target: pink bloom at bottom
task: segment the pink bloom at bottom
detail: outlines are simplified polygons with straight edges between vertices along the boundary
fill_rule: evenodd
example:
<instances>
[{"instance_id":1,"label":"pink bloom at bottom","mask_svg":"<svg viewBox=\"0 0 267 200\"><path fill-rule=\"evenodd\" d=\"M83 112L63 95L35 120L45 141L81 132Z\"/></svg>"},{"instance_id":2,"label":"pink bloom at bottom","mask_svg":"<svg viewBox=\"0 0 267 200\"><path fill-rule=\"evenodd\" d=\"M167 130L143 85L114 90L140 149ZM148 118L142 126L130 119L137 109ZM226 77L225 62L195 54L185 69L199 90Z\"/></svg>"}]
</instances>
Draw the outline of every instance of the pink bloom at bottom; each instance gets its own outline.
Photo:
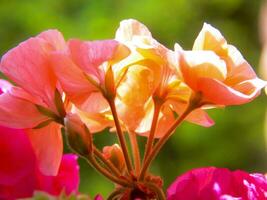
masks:
<instances>
[{"instance_id":1,"label":"pink bloom at bottom","mask_svg":"<svg viewBox=\"0 0 267 200\"><path fill-rule=\"evenodd\" d=\"M1 162L0 169L0 200L10 200L20 198L31 197L36 189L37 190L46 192L52 195L59 195L64 190L66 194L77 193L79 182L79 167L77 161L77 156L72 154L67 154L63 156L57 176L46 176L40 172L34 152L27 136L23 130L12 129L0 126L0 144L1 148L0 153Z\"/></svg>"},{"instance_id":2,"label":"pink bloom at bottom","mask_svg":"<svg viewBox=\"0 0 267 200\"><path fill-rule=\"evenodd\" d=\"M31 197L36 189L37 190L47 192L52 195L59 195L64 190L68 194L77 192L79 183L79 167L77 161L77 156L72 154L67 154L63 156L57 176L46 176L40 172L34 152L27 136L23 130L12 129L0 126L0 144L1 148L0 153L1 162L0 169L0 200L10 200L20 198Z\"/></svg>"},{"instance_id":3,"label":"pink bloom at bottom","mask_svg":"<svg viewBox=\"0 0 267 200\"><path fill-rule=\"evenodd\" d=\"M223 168L207 167L209 168L203 168L195 169L184 174L176 179L167 190L167 199L170 200L267 200L267 179L264 175L260 174L249 174L246 172L239 170L232 172L230 170Z\"/></svg>"}]
</instances>

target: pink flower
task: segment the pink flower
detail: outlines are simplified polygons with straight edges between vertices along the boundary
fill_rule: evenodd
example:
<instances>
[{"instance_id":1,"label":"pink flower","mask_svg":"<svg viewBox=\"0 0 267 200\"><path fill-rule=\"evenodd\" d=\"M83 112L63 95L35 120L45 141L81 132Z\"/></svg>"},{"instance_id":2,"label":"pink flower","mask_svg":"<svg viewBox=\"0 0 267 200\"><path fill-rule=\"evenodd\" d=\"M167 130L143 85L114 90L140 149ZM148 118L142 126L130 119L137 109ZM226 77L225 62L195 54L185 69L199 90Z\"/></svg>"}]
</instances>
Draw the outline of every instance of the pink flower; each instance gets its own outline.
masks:
<instances>
[{"instance_id":1,"label":"pink flower","mask_svg":"<svg viewBox=\"0 0 267 200\"><path fill-rule=\"evenodd\" d=\"M37 158L26 131L22 129L14 129L2 126L0 126L0 144L1 148L0 155L1 159L0 172L0 199L12 199L29 197L33 194L34 190L39 190L47 192L53 195L57 195L64 189L66 193L77 192L79 183L79 167L77 161L77 156L70 154L63 156L59 166L58 173L54 176L45 176L39 169L39 161ZM0 94L8 89L12 86L7 82L0 79Z\"/></svg>"},{"instance_id":2,"label":"pink flower","mask_svg":"<svg viewBox=\"0 0 267 200\"><path fill-rule=\"evenodd\" d=\"M62 155L63 146L60 129L60 124L56 123L56 119L60 119L62 116L56 104L57 99L55 95L57 90L57 80L50 65L49 54L56 50L63 49L65 45L64 39L61 33L55 30L48 30L35 37L28 39L9 51L2 57L0 65L0 70L17 85L13 87L9 86L0 97L0 125L7 127L19 129L27 129L28 134L37 158L41 170L48 175L55 175L58 170ZM45 121L47 126L37 129L31 129L37 126L44 125ZM46 111L40 111L41 108Z\"/></svg>"},{"instance_id":3,"label":"pink flower","mask_svg":"<svg viewBox=\"0 0 267 200\"><path fill-rule=\"evenodd\" d=\"M57 176L45 176L38 168L38 164L32 147L28 137L24 130L18 130L0 126L0 144L1 148L0 155L1 159L0 172L0 199L13 199L33 196L32 195L35 190L45 191L53 195L59 195L63 188L68 195L73 192L77 192L79 183L79 167L77 161L77 156L70 154L64 155L60 164L59 170ZM17 136L15 140L10 139L15 136Z\"/></svg>"},{"instance_id":4,"label":"pink flower","mask_svg":"<svg viewBox=\"0 0 267 200\"><path fill-rule=\"evenodd\" d=\"M232 172L230 170L223 168L207 167L209 168L201 168L192 170L177 178L170 186L167 191L167 199L170 200L236 200L266 200L267 196L267 179L264 175L260 174L249 174L246 172L239 170Z\"/></svg>"},{"instance_id":5,"label":"pink flower","mask_svg":"<svg viewBox=\"0 0 267 200\"><path fill-rule=\"evenodd\" d=\"M48 30L35 37L28 39L9 51L2 57L0 65L0 70L14 82L18 85L13 87L9 86L0 97L0 125L7 127L21 129L27 129L28 134L41 170L44 173L48 175L55 175L58 170L62 155L63 147L60 129L60 125L55 122L57 118L63 117L56 104L56 97L55 95L57 90L57 80L50 66L50 63L48 57L51 52L59 49L63 49L65 45L64 39L60 32L53 30ZM48 122L44 127L37 129L31 129L46 122ZM40 107L46 110L41 113ZM46 114L48 110L50 114Z\"/></svg>"}]
</instances>

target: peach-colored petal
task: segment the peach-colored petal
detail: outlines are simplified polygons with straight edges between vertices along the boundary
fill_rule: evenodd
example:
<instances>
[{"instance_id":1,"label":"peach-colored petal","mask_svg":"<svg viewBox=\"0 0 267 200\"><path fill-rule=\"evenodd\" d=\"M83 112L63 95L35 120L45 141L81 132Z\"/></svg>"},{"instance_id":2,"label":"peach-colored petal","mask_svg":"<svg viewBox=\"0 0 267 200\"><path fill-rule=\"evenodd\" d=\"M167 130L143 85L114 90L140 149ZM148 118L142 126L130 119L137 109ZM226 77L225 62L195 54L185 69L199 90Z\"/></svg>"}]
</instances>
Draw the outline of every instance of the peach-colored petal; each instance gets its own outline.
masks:
<instances>
[{"instance_id":1,"label":"peach-colored petal","mask_svg":"<svg viewBox=\"0 0 267 200\"><path fill-rule=\"evenodd\" d=\"M172 109L168 106L164 106L161 110L157 127L157 129L155 133L155 137L157 138L161 138L171 126L174 123L175 119L174 113Z\"/></svg>"},{"instance_id":2,"label":"peach-colored petal","mask_svg":"<svg viewBox=\"0 0 267 200\"><path fill-rule=\"evenodd\" d=\"M209 127L215 124L214 123L214 122L203 109L199 108L200 109L196 109L189 114L185 119L185 120L195 124L197 124L204 127ZM173 107L173 108L178 115L181 115L185 110L187 106L187 104L177 102L173 101L172 100L171 104Z\"/></svg>"},{"instance_id":3,"label":"peach-colored petal","mask_svg":"<svg viewBox=\"0 0 267 200\"><path fill-rule=\"evenodd\" d=\"M63 52L58 52L51 54L51 61L56 75L61 85L63 90L66 94L69 99L77 106L81 106L86 100L90 94L94 91L97 91L97 88L90 83L86 78L84 74L81 69L77 67L69 57Z\"/></svg>"},{"instance_id":4,"label":"peach-colored petal","mask_svg":"<svg viewBox=\"0 0 267 200\"><path fill-rule=\"evenodd\" d=\"M116 32L116 37L115 35L116 40L123 42L131 41L132 40L134 36L143 36L152 37L151 33L150 32L146 26L136 20L132 19L127 19L129 20L124 20L120 22L120 25Z\"/></svg>"},{"instance_id":5,"label":"peach-colored petal","mask_svg":"<svg viewBox=\"0 0 267 200\"><path fill-rule=\"evenodd\" d=\"M48 125L40 129L30 129L26 130L33 148L39 164L39 168L42 173L46 175L56 175L58 171L60 164L62 156L63 150L63 145L61 133L59 125L53 122Z\"/></svg>"},{"instance_id":6,"label":"peach-colored petal","mask_svg":"<svg viewBox=\"0 0 267 200\"><path fill-rule=\"evenodd\" d=\"M81 105L78 107L73 109L80 117L81 119L87 126L92 133L101 131L102 130L113 125L113 119L110 111L108 102L106 100L100 92L92 92L87 98L85 102Z\"/></svg>"},{"instance_id":7,"label":"peach-colored petal","mask_svg":"<svg viewBox=\"0 0 267 200\"><path fill-rule=\"evenodd\" d=\"M204 78L203 78L198 81L198 85L199 91L201 91L208 101L215 104L222 105L236 105L243 104L249 102L259 95L261 89L266 86L266 82L261 80L262 79L254 79L246 81L243 85L239 87L240 91L234 89L214 79Z\"/></svg>"},{"instance_id":8,"label":"peach-colored petal","mask_svg":"<svg viewBox=\"0 0 267 200\"><path fill-rule=\"evenodd\" d=\"M91 92L93 93L89 94L84 102L78 106L73 107L72 111L78 114L83 122L84 123L86 124L91 132L98 132L103 130L104 129L113 125L113 119L110 111L108 102L106 100L100 92Z\"/></svg>"},{"instance_id":9,"label":"peach-colored petal","mask_svg":"<svg viewBox=\"0 0 267 200\"><path fill-rule=\"evenodd\" d=\"M101 113L93 113L83 112L82 110L78 110L78 108L76 111L79 116L81 119L86 125L90 131L90 132L94 133L99 132L103 130L108 127L114 126L113 119L110 113L105 113L107 112Z\"/></svg>"},{"instance_id":10,"label":"peach-colored petal","mask_svg":"<svg viewBox=\"0 0 267 200\"><path fill-rule=\"evenodd\" d=\"M89 95L88 95L86 100L79 108L84 111L90 113L101 113L106 111L109 110L109 105L107 101L100 92L93 92Z\"/></svg>"},{"instance_id":11,"label":"peach-colored petal","mask_svg":"<svg viewBox=\"0 0 267 200\"><path fill-rule=\"evenodd\" d=\"M228 45L228 56L229 57L225 58L228 70L228 74L226 79L225 82L228 85L233 85L248 79L253 79L257 77L256 74L253 69L249 64L243 57L239 51L233 46L232 45Z\"/></svg>"},{"instance_id":12,"label":"peach-colored petal","mask_svg":"<svg viewBox=\"0 0 267 200\"><path fill-rule=\"evenodd\" d=\"M198 79L201 78L210 78L222 81L226 78L227 73L227 69L224 61L219 58L216 54L211 51L187 51L182 54L181 59L181 70L183 74L185 82L192 88L197 91L198 85Z\"/></svg>"},{"instance_id":13,"label":"peach-colored petal","mask_svg":"<svg viewBox=\"0 0 267 200\"><path fill-rule=\"evenodd\" d=\"M154 74L152 70L145 66L139 65L134 65L129 68L124 79L120 85L117 90L117 95L118 99L117 104L119 117L124 123L127 128L132 131L136 128L144 116L146 111L145 112L146 103L152 95L154 84Z\"/></svg>"},{"instance_id":14,"label":"peach-colored petal","mask_svg":"<svg viewBox=\"0 0 267 200\"><path fill-rule=\"evenodd\" d=\"M193 46L193 50L209 50L214 51L217 55L222 56L226 56L227 54L228 49L227 48L227 43L225 39L217 29L206 23L205 22L202 28L202 29L196 39Z\"/></svg>"},{"instance_id":15,"label":"peach-colored petal","mask_svg":"<svg viewBox=\"0 0 267 200\"><path fill-rule=\"evenodd\" d=\"M36 105L27 100L17 97L13 95L9 92L0 95L0 124L3 126L22 129L23 128L32 128L36 126L42 122L48 119L48 118L43 115L38 111Z\"/></svg>"},{"instance_id":16,"label":"peach-colored petal","mask_svg":"<svg viewBox=\"0 0 267 200\"><path fill-rule=\"evenodd\" d=\"M197 109L195 110L188 115L185 120L190 122L196 124L200 125L204 127L209 127L214 125L214 122L204 110L200 109Z\"/></svg>"},{"instance_id":17,"label":"peach-colored petal","mask_svg":"<svg viewBox=\"0 0 267 200\"><path fill-rule=\"evenodd\" d=\"M0 67L1 71L11 79L17 84L31 94L39 97L50 107L54 108L53 98L54 92L56 85L56 78L53 73L49 63L48 54L52 49L51 44L40 38L31 38L26 41L21 43L20 45L12 49L5 54L2 58Z\"/></svg>"}]
</instances>

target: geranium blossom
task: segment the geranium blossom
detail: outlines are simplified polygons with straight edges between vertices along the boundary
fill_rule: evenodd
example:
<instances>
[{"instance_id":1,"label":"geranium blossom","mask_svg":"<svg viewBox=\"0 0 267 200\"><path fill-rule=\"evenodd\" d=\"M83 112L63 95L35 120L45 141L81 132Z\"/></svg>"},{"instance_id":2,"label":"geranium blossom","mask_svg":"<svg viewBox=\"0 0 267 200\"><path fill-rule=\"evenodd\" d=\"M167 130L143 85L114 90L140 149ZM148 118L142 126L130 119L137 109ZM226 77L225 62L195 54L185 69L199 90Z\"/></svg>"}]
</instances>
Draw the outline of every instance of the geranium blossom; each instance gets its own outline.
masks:
<instances>
[{"instance_id":1,"label":"geranium blossom","mask_svg":"<svg viewBox=\"0 0 267 200\"><path fill-rule=\"evenodd\" d=\"M15 82L17 86L11 87L4 93L0 97L0 125L14 128L27 129L28 134L39 162L40 168L43 172L49 175L56 175L61 159L63 146L61 137L60 126L57 122L63 117L56 103L60 99L56 99L57 84L57 80L50 65L49 54L57 49L63 49L65 45L64 37L57 30L49 30L29 39L7 52L1 59L0 70L13 81ZM38 129L30 129L40 126Z\"/></svg>"},{"instance_id":2,"label":"geranium blossom","mask_svg":"<svg viewBox=\"0 0 267 200\"><path fill-rule=\"evenodd\" d=\"M167 199L170 200L236 200L265 200L267 197L267 179L264 175L260 174L250 174L244 171L238 170L231 172L230 170L223 168L207 167L209 168L205 168L195 169L184 174L177 178L170 186L167 191Z\"/></svg>"},{"instance_id":3,"label":"geranium blossom","mask_svg":"<svg viewBox=\"0 0 267 200\"><path fill-rule=\"evenodd\" d=\"M225 39L218 30L205 23L203 27L195 41L192 51L183 51L181 57L181 70L184 80L195 92L200 93L203 97L203 101L207 103L221 105L235 105L247 103L259 95L260 91L267 83L258 78L253 70L246 60L242 56L238 50L234 46L227 44ZM182 53L179 48L176 53Z\"/></svg>"},{"instance_id":4,"label":"geranium blossom","mask_svg":"<svg viewBox=\"0 0 267 200\"><path fill-rule=\"evenodd\" d=\"M118 110L120 117L127 127L130 130L147 135L151 126L154 110L154 105L153 98L156 98L163 102L160 112L156 137L161 137L166 129L170 126L175 119L173 111L175 111L178 115L182 113L188 103L191 92L191 89L183 83L178 67L177 57L173 51L168 49L153 38L149 30L142 24L135 20L131 19L122 21L116 33L116 39L126 45L131 49L132 53L123 63L130 66L118 89ZM187 120L205 126L210 126L214 123L203 110L199 109L187 117Z\"/></svg>"}]
</instances>

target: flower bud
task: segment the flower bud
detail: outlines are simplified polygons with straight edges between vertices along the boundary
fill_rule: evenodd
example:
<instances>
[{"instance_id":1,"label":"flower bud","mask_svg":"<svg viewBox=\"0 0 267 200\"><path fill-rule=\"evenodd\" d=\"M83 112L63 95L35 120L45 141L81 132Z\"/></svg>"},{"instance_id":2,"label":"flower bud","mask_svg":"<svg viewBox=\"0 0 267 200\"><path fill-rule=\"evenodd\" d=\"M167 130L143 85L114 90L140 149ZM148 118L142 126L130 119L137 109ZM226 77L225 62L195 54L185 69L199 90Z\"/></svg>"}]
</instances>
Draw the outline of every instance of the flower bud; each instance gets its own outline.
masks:
<instances>
[{"instance_id":1,"label":"flower bud","mask_svg":"<svg viewBox=\"0 0 267 200\"><path fill-rule=\"evenodd\" d=\"M67 114L67 115L64 121L65 125L65 130L67 137L67 141L71 148L79 154L83 156L87 156L88 154L92 152L92 142L90 133L87 127L86 126L80 119L77 114Z\"/></svg>"},{"instance_id":2,"label":"flower bud","mask_svg":"<svg viewBox=\"0 0 267 200\"><path fill-rule=\"evenodd\" d=\"M107 98L111 98L111 99L115 97L116 95L116 93L115 84L113 71L111 66L109 66L107 71L106 73L105 80L105 84L106 94L105 94Z\"/></svg>"},{"instance_id":3,"label":"flower bud","mask_svg":"<svg viewBox=\"0 0 267 200\"><path fill-rule=\"evenodd\" d=\"M111 146L105 146L103 149L103 153L104 157L112 163L118 170L123 171L125 167L125 163L123 153L119 145L117 144L115 144Z\"/></svg>"}]
</instances>

